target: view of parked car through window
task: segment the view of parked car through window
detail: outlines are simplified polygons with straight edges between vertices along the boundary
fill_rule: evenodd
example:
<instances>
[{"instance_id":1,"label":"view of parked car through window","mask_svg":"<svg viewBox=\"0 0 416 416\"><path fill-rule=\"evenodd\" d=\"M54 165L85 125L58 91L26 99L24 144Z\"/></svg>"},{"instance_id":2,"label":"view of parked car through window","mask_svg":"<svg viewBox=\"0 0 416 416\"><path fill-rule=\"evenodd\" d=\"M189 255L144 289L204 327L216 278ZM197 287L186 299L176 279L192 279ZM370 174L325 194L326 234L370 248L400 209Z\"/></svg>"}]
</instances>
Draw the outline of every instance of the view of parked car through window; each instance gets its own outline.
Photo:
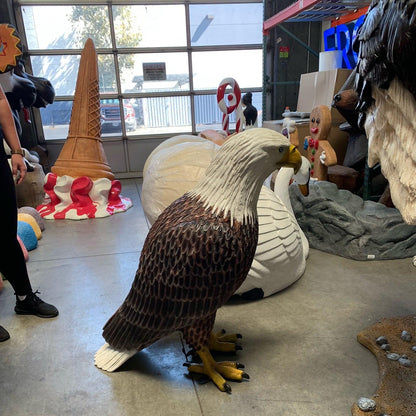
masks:
<instances>
[{"instance_id":1,"label":"view of parked car through window","mask_svg":"<svg viewBox=\"0 0 416 416\"><path fill-rule=\"evenodd\" d=\"M103 133L110 131L116 131L121 132L122 129L121 124L122 123L120 111L120 107L119 103L117 99L106 99L101 101L100 113L101 127ZM124 119L127 131L134 131L137 127L137 123L135 111L133 107L130 103L124 103L123 101Z\"/></svg>"}]
</instances>

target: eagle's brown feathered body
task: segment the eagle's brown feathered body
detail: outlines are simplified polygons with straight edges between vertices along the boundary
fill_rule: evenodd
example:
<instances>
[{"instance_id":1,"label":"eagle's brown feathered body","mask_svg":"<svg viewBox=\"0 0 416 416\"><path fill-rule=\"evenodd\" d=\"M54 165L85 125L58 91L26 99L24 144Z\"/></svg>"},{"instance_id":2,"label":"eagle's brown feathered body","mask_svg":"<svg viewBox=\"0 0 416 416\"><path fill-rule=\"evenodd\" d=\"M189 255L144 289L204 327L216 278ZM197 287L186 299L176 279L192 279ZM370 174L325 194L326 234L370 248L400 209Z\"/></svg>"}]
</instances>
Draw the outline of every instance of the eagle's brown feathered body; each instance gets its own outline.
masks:
<instances>
[{"instance_id":1,"label":"eagle's brown feathered body","mask_svg":"<svg viewBox=\"0 0 416 416\"><path fill-rule=\"evenodd\" d=\"M138 269L131 290L124 302L104 327L103 336L110 345L119 349L143 349L165 336L177 330L182 331L186 342L193 348L199 349L206 344L213 327L217 309L222 306L243 282L250 268L255 253L258 231L257 223L251 224L244 224L234 221L232 226L229 218L225 218L221 213L217 215L204 208L202 203L185 194L163 212L152 227L144 244Z\"/></svg>"},{"instance_id":2,"label":"eagle's brown feathered body","mask_svg":"<svg viewBox=\"0 0 416 416\"><path fill-rule=\"evenodd\" d=\"M188 367L189 372L205 372L223 392L231 390L219 373L239 381L246 375L239 369L225 364L225 369L215 362L209 351L209 346L217 348L224 339L218 340L212 332L217 309L224 305L246 278L255 254L258 233L257 204L262 184L269 174L276 169L285 166L299 169L301 162L300 154L282 134L266 129L253 128L229 138L217 153L200 182L183 196L174 202L163 211L151 228L144 244L138 269L131 289L126 299L104 327L103 335L107 343L95 353L95 365L107 371L113 371L138 351L152 344L161 338L176 331L181 331L187 344L196 350L204 364L202 369L194 366Z\"/></svg>"}]
</instances>

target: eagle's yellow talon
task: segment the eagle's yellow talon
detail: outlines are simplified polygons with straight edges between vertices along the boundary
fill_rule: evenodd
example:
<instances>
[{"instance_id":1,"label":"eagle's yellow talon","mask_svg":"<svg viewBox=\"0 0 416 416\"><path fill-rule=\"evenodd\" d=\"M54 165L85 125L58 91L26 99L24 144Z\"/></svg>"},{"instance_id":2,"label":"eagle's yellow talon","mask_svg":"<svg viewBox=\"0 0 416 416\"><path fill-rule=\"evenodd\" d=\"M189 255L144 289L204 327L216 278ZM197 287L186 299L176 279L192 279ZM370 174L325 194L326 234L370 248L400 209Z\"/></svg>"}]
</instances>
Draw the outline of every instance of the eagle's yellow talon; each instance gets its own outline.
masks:
<instances>
[{"instance_id":1,"label":"eagle's yellow talon","mask_svg":"<svg viewBox=\"0 0 416 416\"><path fill-rule=\"evenodd\" d=\"M211 336L211 337L215 337L217 341L224 342L237 342L237 340L242 338L242 335L238 333L236 333L226 334L226 332L223 328L222 330L216 333L212 333Z\"/></svg>"},{"instance_id":2,"label":"eagle's yellow talon","mask_svg":"<svg viewBox=\"0 0 416 416\"><path fill-rule=\"evenodd\" d=\"M220 365L225 366L232 367L238 369L245 368L244 364L234 361L223 361L217 364L222 364Z\"/></svg>"},{"instance_id":3,"label":"eagle's yellow talon","mask_svg":"<svg viewBox=\"0 0 416 416\"><path fill-rule=\"evenodd\" d=\"M189 372L207 375L221 391L231 393L231 387L226 383L225 378L230 380L241 381L244 379L249 379L249 375L243 371L239 369L245 367L239 363L227 361L217 363L213 358L208 348L204 347L197 351L197 353L201 359L203 364L186 364Z\"/></svg>"},{"instance_id":4,"label":"eagle's yellow talon","mask_svg":"<svg viewBox=\"0 0 416 416\"><path fill-rule=\"evenodd\" d=\"M242 381L243 378L249 379L249 375L244 372L234 367L223 365L220 361L215 367L215 369L219 372L227 379L238 381Z\"/></svg>"},{"instance_id":5,"label":"eagle's yellow talon","mask_svg":"<svg viewBox=\"0 0 416 416\"><path fill-rule=\"evenodd\" d=\"M241 334L225 334L224 330L216 333L211 333L208 346L210 350L225 352L234 352L238 350L242 350L241 346L237 344L238 339L242 338Z\"/></svg>"}]
</instances>

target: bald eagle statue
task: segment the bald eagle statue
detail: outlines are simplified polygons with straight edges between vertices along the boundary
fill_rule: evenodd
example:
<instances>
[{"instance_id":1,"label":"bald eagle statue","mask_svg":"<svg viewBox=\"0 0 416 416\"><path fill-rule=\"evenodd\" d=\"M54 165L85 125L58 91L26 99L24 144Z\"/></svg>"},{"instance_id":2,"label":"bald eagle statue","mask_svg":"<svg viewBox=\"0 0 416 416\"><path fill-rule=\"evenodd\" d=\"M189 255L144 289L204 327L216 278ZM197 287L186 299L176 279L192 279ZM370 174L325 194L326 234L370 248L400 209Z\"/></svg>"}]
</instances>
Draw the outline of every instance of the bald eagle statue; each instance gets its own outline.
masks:
<instances>
[{"instance_id":1,"label":"bald eagle statue","mask_svg":"<svg viewBox=\"0 0 416 416\"><path fill-rule=\"evenodd\" d=\"M300 154L283 135L268 129L257 128L247 130L232 137L222 146L209 166L203 179L191 190L175 201L163 211L151 228L144 243L137 272L129 293L124 302L104 326L103 336L107 343L95 354L95 366L107 371L114 371L134 354L175 331L181 331L185 341L199 356L203 364L188 365L188 371L206 374L221 391L231 392L231 388L225 379L240 380L249 376L235 363L216 363L211 355L210 349L221 349L221 340L212 332L217 309L224 305L243 282L249 270L256 250L258 231L256 205L263 182L275 169L285 166L294 167L296 172L301 164Z\"/></svg>"},{"instance_id":2,"label":"bald eagle statue","mask_svg":"<svg viewBox=\"0 0 416 416\"><path fill-rule=\"evenodd\" d=\"M389 182L392 201L401 213L405 223L416 224L416 78L415 74L416 62L416 4L414 0L373 0L354 43L354 49L358 54L355 87L358 97L358 126L364 127L369 140L368 155L368 163L370 167L380 162L383 174Z\"/></svg>"}]
</instances>

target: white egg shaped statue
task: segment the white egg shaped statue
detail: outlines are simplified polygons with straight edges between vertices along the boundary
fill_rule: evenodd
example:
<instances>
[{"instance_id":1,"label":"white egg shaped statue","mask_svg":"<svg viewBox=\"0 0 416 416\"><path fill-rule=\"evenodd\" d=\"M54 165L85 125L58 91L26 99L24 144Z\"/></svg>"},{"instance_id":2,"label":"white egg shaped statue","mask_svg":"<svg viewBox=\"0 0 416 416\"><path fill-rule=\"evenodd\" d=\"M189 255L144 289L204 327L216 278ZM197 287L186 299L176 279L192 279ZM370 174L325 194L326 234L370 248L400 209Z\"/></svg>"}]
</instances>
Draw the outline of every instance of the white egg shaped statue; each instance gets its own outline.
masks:
<instances>
[{"instance_id":1,"label":"white egg shaped statue","mask_svg":"<svg viewBox=\"0 0 416 416\"><path fill-rule=\"evenodd\" d=\"M298 185L309 183L310 165L306 158L302 156L302 167L294 177L294 168L281 168L276 176L274 192L266 186L262 187L257 207L258 212L259 230L258 244L251 268L246 279L236 293L246 299L259 299L269 296L286 288L300 278L304 273L309 252L309 244L295 217L290 202L289 187L293 177ZM142 201L144 212L149 222L153 224L162 211L175 200L194 187L203 175L219 147L213 142L201 137L189 135L180 135L166 140L154 150L146 161L143 174Z\"/></svg>"},{"instance_id":2,"label":"white egg shaped statue","mask_svg":"<svg viewBox=\"0 0 416 416\"><path fill-rule=\"evenodd\" d=\"M180 135L166 140L156 147L146 160L143 172L143 179L141 200L144 212L150 224L153 224L162 211L175 200L196 185L204 174L219 146L212 142L201 137L189 135Z\"/></svg>"}]
</instances>

